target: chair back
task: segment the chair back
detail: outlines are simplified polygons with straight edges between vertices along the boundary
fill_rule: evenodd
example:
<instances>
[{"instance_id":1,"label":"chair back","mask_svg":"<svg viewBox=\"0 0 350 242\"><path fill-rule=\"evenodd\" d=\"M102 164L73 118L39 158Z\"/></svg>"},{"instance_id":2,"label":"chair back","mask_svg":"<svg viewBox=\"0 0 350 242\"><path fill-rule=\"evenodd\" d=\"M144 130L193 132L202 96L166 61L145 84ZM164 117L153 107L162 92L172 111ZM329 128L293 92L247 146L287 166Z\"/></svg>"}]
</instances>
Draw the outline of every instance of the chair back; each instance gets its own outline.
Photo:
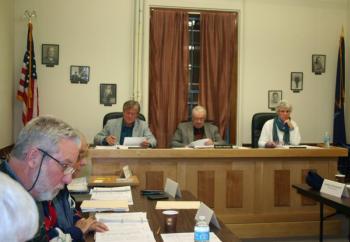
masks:
<instances>
[{"instance_id":1,"label":"chair back","mask_svg":"<svg viewBox=\"0 0 350 242\"><path fill-rule=\"evenodd\" d=\"M275 113L270 113L265 112L261 113L258 113L254 114L252 118L251 137L251 144L253 148L258 148L258 143L263 126L265 123L267 121L276 117L278 115Z\"/></svg>"},{"instance_id":2,"label":"chair back","mask_svg":"<svg viewBox=\"0 0 350 242\"><path fill-rule=\"evenodd\" d=\"M108 113L104 116L103 121L103 127L104 127L108 120L113 119L117 119L123 117L123 112L110 112L112 113ZM139 113L138 116L139 119L145 121L145 118L143 114Z\"/></svg>"}]
</instances>

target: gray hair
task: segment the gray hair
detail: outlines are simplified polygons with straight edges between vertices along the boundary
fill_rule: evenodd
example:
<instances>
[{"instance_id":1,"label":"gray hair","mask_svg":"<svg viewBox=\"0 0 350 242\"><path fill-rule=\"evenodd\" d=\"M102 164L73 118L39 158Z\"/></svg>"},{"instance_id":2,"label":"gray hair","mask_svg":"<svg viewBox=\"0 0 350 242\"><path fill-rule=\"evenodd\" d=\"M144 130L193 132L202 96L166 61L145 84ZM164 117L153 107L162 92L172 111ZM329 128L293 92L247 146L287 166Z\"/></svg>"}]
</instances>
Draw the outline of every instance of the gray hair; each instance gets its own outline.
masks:
<instances>
[{"instance_id":1,"label":"gray hair","mask_svg":"<svg viewBox=\"0 0 350 242\"><path fill-rule=\"evenodd\" d=\"M47 152L52 153L58 153L58 143L62 140L66 139L71 140L77 144L80 148L80 140L79 136L73 128L69 125L63 121L54 117L50 116L41 116L31 120L20 132L14 147L10 155L19 159L24 159L27 152L31 147L35 146L39 147Z\"/></svg>"},{"instance_id":2,"label":"gray hair","mask_svg":"<svg viewBox=\"0 0 350 242\"><path fill-rule=\"evenodd\" d=\"M0 226L1 230L0 235L0 242L8 242L6 241L20 242L29 240L33 238L38 228L39 219L37 207L33 199L27 191L17 182L12 179L4 173L0 172L0 209L1 213Z\"/></svg>"},{"instance_id":3,"label":"gray hair","mask_svg":"<svg viewBox=\"0 0 350 242\"><path fill-rule=\"evenodd\" d=\"M140 111L140 105L138 101L132 100L128 100L130 101L126 101L123 105L123 112L132 108L138 109L137 110L139 114Z\"/></svg>"},{"instance_id":4,"label":"gray hair","mask_svg":"<svg viewBox=\"0 0 350 242\"><path fill-rule=\"evenodd\" d=\"M206 110L203 106L198 105L196 106L192 109L192 117L194 113L202 113L206 116L207 115L207 111Z\"/></svg>"},{"instance_id":5,"label":"gray hair","mask_svg":"<svg viewBox=\"0 0 350 242\"><path fill-rule=\"evenodd\" d=\"M290 103L286 100L281 100L276 107L276 112L279 112L281 108L282 109L286 109L290 111L291 112L292 112L292 108L293 109L291 104L288 104Z\"/></svg>"}]
</instances>

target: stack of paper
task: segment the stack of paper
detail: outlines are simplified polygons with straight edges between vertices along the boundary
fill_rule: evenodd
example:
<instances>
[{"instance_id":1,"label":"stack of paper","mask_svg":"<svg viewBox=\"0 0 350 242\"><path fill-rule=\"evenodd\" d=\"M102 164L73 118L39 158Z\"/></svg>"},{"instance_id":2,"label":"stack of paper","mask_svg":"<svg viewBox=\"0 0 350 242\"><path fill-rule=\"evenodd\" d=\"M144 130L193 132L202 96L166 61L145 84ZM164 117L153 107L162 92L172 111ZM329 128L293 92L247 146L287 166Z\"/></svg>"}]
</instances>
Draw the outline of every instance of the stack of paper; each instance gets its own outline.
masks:
<instances>
[{"instance_id":1,"label":"stack of paper","mask_svg":"<svg viewBox=\"0 0 350 242\"><path fill-rule=\"evenodd\" d=\"M91 200L107 200L124 201L124 200L128 201L128 205L133 205L133 200L130 186L124 186L120 187L112 187L108 188L104 187L97 187L93 188L90 192L92 196L91 195Z\"/></svg>"},{"instance_id":2,"label":"stack of paper","mask_svg":"<svg viewBox=\"0 0 350 242\"><path fill-rule=\"evenodd\" d=\"M148 242L154 242L155 240L152 232L149 225L146 217L146 213L127 213L119 214L112 213L108 214L96 214L96 220L103 222L108 226L109 230L103 233L96 233L95 238L95 242L116 242L114 241L123 242L141 242L139 241Z\"/></svg>"},{"instance_id":3,"label":"stack of paper","mask_svg":"<svg viewBox=\"0 0 350 242\"><path fill-rule=\"evenodd\" d=\"M167 234L161 234L161 236L163 240L163 242L180 242L178 241L185 242L193 242L194 240L194 233L169 233ZM210 241L211 242L221 242L221 241L214 233L210 232L210 237L209 235Z\"/></svg>"},{"instance_id":4,"label":"stack of paper","mask_svg":"<svg viewBox=\"0 0 350 242\"><path fill-rule=\"evenodd\" d=\"M206 142L210 140L207 138L203 139L202 139L194 141L188 145L189 147L194 148L198 148L196 149L203 148L214 148L214 145L206 145Z\"/></svg>"},{"instance_id":5,"label":"stack of paper","mask_svg":"<svg viewBox=\"0 0 350 242\"><path fill-rule=\"evenodd\" d=\"M88 190L88 185L86 177L80 177L82 178L77 178L73 179L71 183L68 186L68 190L72 192L87 192Z\"/></svg>"},{"instance_id":6,"label":"stack of paper","mask_svg":"<svg viewBox=\"0 0 350 242\"><path fill-rule=\"evenodd\" d=\"M100 200L84 200L81 205L81 208L82 212L92 212L111 211L129 211L128 203L125 199L125 201L120 201Z\"/></svg>"}]
</instances>

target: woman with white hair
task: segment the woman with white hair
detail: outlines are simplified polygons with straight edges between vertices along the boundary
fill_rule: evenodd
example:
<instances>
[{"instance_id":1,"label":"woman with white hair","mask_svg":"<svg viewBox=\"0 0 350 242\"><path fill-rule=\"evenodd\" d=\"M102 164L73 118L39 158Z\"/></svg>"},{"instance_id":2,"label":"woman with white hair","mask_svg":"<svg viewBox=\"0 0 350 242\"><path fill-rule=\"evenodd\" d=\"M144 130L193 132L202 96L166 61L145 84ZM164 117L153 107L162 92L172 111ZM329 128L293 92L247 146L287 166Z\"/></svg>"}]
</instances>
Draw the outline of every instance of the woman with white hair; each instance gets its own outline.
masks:
<instances>
[{"instance_id":1,"label":"woman with white hair","mask_svg":"<svg viewBox=\"0 0 350 242\"><path fill-rule=\"evenodd\" d=\"M296 145L300 144L301 137L300 134L299 129L295 121L291 120L290 115L292 111L292 106L285 100L281 100L276 108L277 117L273 119L266 121L263 127L258 143L260 147L273 148L277 146L284 145Z\"/></svg>"},{"instance_id":2,"label":"woman with white hair","mask_svg":"<svg viewBox=\"0 0 350 242\"><path fill-rule=\"evenodd\" d=\"M1 216L0 221L0 242L23 242L29 240L33 238L38 228L38 224L39 220L37 207L33 199L29 193L17 182L4 173L0 171L0 212Z\"/></svg>"}]
</instances>

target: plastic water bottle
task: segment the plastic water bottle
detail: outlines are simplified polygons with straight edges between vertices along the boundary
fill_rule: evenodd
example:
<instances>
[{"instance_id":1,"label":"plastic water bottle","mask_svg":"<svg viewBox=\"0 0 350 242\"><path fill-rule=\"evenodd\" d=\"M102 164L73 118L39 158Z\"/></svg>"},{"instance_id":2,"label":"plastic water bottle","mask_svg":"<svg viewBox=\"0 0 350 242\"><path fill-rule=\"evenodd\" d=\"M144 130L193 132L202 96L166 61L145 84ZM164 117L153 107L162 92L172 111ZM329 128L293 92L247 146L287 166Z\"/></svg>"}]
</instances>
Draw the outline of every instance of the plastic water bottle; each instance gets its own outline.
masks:
<instances>
[{"instance_id":1,"label":"plastic water bottle","mask_svg":"<svg viewBox=\"0 0 350 242\"><path fill-rule=\"evenodd\" d=\"M324 145L325 148L329 148L330 146L330 137L328 133L329 132L325 132L323 139Z\"/></svg>"},{"instance_id":2,"label":"plastic water bottle","mask_svg":"<svg viewBox=\"0 0 350 242\"><path fill-rule=\"evenodd\" d=\"M205 220L205 216L199 216L199 219L195 225L194 230L194 241L197 242L209 242L209 236L210 230L208 225Z\"/></svg>"}]
</instances>

